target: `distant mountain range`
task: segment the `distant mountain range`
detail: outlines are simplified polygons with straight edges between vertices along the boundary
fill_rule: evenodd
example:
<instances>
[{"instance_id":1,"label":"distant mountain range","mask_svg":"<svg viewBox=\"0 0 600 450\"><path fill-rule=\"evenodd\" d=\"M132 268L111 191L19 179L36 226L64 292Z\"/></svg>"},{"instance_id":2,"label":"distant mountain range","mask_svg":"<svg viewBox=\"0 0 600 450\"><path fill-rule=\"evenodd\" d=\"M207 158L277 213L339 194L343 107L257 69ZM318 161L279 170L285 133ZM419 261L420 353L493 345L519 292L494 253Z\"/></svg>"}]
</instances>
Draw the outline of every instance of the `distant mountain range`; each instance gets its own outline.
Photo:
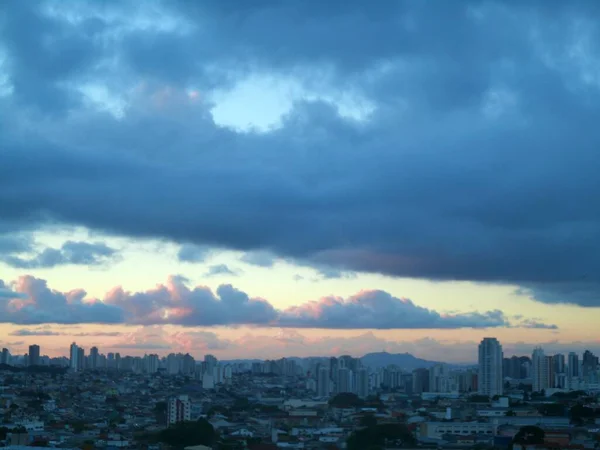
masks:
<instances>
[{"instance_id":1,"label":"distant mountain range","mask_svg":"<svg viewBox=\"0 0 600 450\"><path fill-rule=\"evenodd\" d=\"M419 358L409 353L398 353L396 354L384 352L369 353L360 358L364 366L375 368L385 367L391 365L395 365L402 369L410 371L420 368L429 368L441 362L435 361L431 361ZM286 358L302 362L309 360L324 360L329 357L309 357L305 358L293 357ZM249 363L261 361L257 359L240 359L238 360L231 360L226 362L233 363ZM449 367L467 367L471 365L456 365L450 364Z\"/></svg>"},{"instance_id":2,"label":"distant mountain range","mask_svg":"<svg viewBox=\"0 0 600 450\"><path fill-rule=\"evenodd\" d=\"M376 352L364 355L361 359L364 366L375 368L385 367L391 365L395 365L402 369L411 371L418 368L429 368L440 362L431 361L415 357L415 356L409 353L403 353L393 354L385 352Z\"/></svg>"}]
</instances>

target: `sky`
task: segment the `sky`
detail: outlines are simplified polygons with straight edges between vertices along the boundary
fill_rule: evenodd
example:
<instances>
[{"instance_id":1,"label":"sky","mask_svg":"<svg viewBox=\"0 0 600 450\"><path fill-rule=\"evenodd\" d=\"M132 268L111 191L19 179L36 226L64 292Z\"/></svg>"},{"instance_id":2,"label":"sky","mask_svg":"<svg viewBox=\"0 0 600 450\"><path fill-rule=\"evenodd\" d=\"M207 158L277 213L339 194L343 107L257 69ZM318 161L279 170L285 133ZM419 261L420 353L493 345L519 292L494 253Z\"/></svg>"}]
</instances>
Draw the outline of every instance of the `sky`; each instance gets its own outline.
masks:
<instances>
[{"instance_id":1,"label":"sky","mask_svg":"<svg viewBox=\"0 0 600 450\"><path fill-rule=\"evenodd\" d=\"M0 345L22 355L35 342L50 356L66 355L69 343L125 354L188 352L198 359L208 352L221 359L362 354L375 351L408 352L424 358L454 362L475 362L477 343L488 335L500 339L506 355L529 354L537 344L554 353L598 348L597 325L600 315L600 126L600 4L596 0L572 2L553 0L432 2L381 0L367 7L363 0L150 1L6 1L0 14Z\"/></svg>"}]
</instances>

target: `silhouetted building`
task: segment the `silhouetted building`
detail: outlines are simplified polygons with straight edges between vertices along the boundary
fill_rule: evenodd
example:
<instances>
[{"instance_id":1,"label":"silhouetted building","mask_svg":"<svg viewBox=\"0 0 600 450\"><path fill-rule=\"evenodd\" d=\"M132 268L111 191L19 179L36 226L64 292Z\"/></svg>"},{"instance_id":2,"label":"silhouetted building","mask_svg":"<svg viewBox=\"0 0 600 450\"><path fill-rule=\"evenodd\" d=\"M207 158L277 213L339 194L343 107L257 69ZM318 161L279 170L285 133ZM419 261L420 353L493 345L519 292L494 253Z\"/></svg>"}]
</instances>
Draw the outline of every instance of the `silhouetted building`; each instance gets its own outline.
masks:
<instances>
[{"instance_id":1,"label":"silhouetted building","mask_svg":"<svg viewBox=\"0 0 600 450\"><path fill-rule=\"evenodd\" d=\"M36 366L40 365L40 348L39 346L34 344L29 346L28 361L28 365L31 366Z\"/></svg>"}]
</instances>

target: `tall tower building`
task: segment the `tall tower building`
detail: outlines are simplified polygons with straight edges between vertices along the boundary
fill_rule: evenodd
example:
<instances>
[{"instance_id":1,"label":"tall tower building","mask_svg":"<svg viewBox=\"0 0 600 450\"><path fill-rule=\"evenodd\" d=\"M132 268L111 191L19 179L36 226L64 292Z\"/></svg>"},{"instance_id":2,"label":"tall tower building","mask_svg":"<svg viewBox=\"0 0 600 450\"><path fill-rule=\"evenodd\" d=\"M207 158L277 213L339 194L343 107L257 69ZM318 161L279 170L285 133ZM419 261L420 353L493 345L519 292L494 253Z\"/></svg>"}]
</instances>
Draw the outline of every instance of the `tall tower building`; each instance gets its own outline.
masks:
<instances>
[{"instance_id":1,"label":"tall tower building","mask_svg":"<svg viewBox=\"0 0 600 450\"><path fill-rule=\"evenodd\" d=\"M356 391L357 395L361 398L366 398L369 393L369 378L367 370L364 366L357 371L356 376Z\"/></svg>"},{"instance_id":2,"label":"tall tower building","mask_svg":"<svg viewBox=\"0 0 600 450\"><path fill-rule=\"evenodd\" d=\"M569 389L573 389L575 382L580 376L580 363L578 354L574 352L570 352L568 355L567 366L567 381Z\"/></svg>"},{"instance_id":3,"label":"tall tower building","mask_svg":"<svg viewBox=\"0 0 600 450\"><path fill-rule=\"evenodd\" d=\"M496 395L502 395L503 391L503 376L502 372L503 360L503 352L502 347L496 338L484 338L479 345L479 359L478 390L479 394L492 397Z\"/></svg>"},{"instance_id":4,"label":"tall tower building","mask_svg":"<svg viewBox=\"0 0 600 450\"><path fill-rule=\"evenodd\" d=\"M430 390L429 381L430 379L429 370L425 368L418 368L413 371L412 376L413 389L413 393L420 394L424 392L428 392Z\"/></svg>"},{"instance_id":5,"label":"tall tower building","mask_svg":"<svg viewBox=\"0 0 600 450\"><path fill-rule=\"evenodd\" d=\"M77 356L77 360L78 370L81 371L85 370L86 367L85 362L85 351L83 347L78 347L77 350L78 354Z\"/></svg>"},{"instance_id":6,"label":"tall tower building","mask_svg":"<svg viewBox=\"0 0 600 450\"><path fill-rule=\"evenodd\" d=\"M99 353L98 348L94 346L90 350L89 361L90 359L90 369L94 369L98 368L98 359Z\"/></svg>"},{"instance_id":7,"label":"tall tower building","mask_svg":"<svg viewBox=\"0 0 600 450\"><path fill-rule=\"evenodd\" d=\"M534 350L532 356L532 363L531 370L533 389L534 392L538 392L551 386L550 385L549 361L542 348L539 347Z\"/></svg>"},{"instance_id":8,"label":"tall tower building","mask_svg":"<svg viewBox=\"0 0 600 450\"><path fill-rule=\"evenodd\" d=\"M329 397L330 391L330 377L329 370L326 366L321 366L317 372L317 395L320 397Z\"/></svg>"},{"instance_id":9,"label":"tall tower building","mask_svg":"<svg viewBox=\"0 0 600 450\"><path fill-rule=\"evenodd\" d=\"M0 364L4 364L9 365L11 361L11 357L10 352L7 348L3 348L1 353L0 356Z\"/></svg>"},{"instance_id":10,"label":"tall tower building","mask_svg":"<svg viewBox=\"0 0 600 450\"><path fill-rule=\"evenodd\" d=\"M40 347L37 345L30 345L29 348L29 366L36 366L40 365Z\"/></svg>"},{"instance_id":11,"label":"tall tower building","mask_svg":"<svg viewBox=\"0 0 600 450\"><path fill-rule=\"evenodd\" d=\"M352 371L345 367L343 367L338 370L337 389L337 393L353 392L352 385Z\"/></svg>"},{"instance_id":12,"label":"tall tower building","mask_svg":"<svg viewBox=\"0 0 600 450\"><path fill-rule=\"evenodd\" d=\"M218 361L216 357L214 355L208 354L204 357L206 372L210 374L213 374Z\"/></svg>"},{"instance_id":13,"label":"tall tower building","mask_svg":"<svg viewBox=\"0 0 600 450\"><path fill-rule=\"evenodd\" d=\"M69 366L72 371L78 371L79 369L78 356L79 358L79 348L75 342L73 342L70 347L70 361Z\"/></svg>"}]
</instances>

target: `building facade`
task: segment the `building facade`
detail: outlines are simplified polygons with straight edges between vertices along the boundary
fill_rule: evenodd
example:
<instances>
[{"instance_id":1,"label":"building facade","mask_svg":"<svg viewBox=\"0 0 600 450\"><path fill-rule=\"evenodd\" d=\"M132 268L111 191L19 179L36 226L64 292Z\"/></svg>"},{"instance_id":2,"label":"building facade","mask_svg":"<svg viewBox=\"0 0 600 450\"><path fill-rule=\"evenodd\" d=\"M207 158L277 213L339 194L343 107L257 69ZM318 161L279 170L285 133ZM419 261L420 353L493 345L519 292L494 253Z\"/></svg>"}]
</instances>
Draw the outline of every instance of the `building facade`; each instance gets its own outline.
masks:
<instances>
[{"instance_id":1,"label":"building facade","mask_svg":"<svg viewBox=\"0 0 600 450\"><path fill-rule=\"evenodd\" d=\"M502 395L503 391L503 353L502 346L496 338L484 338L479 345L479 359L478 390L479 394L491 397L498 395Z\"/></svg>"}]
</instances>

